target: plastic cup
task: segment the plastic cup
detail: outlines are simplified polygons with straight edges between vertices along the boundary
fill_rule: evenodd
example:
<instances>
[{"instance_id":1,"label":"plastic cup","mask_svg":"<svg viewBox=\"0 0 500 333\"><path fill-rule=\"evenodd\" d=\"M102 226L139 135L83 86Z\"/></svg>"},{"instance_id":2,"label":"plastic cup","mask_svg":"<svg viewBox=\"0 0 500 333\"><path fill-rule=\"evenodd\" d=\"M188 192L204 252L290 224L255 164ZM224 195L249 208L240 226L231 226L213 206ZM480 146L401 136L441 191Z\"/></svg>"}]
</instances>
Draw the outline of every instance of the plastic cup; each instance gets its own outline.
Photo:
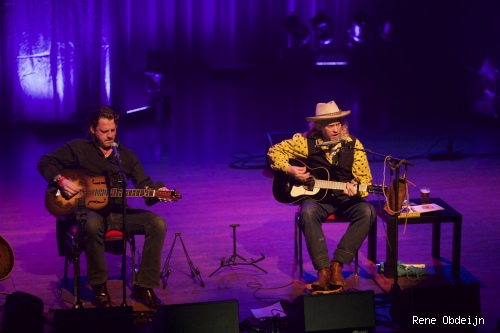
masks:
<instances>
[{"instance_id":1,"label":"plastic cup","mask_svg":"<svg viewBox=\"0 0 500 333\"><path fill-rule=\"evenodd\" d=\"M429 204L430 194L430 188L426 187L424 187L420 189L421 197L421 204Z\"/></svg>"}]
</instances>

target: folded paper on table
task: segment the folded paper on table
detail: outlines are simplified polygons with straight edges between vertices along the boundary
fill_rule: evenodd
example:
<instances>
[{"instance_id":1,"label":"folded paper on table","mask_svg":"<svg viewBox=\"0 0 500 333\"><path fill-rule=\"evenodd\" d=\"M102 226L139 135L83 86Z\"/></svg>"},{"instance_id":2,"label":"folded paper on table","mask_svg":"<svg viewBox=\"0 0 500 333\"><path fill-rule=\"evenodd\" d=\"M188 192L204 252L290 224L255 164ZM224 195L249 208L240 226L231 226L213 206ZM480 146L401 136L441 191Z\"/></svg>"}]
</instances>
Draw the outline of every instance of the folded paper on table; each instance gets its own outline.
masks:
<instances>
[{"instance_id":1,"label":"folded paper on table","mask_svg":"<svg viewBox=\"0 0 500 333\"><path fill-rule=\"evenodd\" d=\"M444 208L438 205L433 203L428 203L430 204L418 205L410 206L411 211L416 212L422 213L436 211L440 210L444 210Z\"/></svg>"}]
</instances>

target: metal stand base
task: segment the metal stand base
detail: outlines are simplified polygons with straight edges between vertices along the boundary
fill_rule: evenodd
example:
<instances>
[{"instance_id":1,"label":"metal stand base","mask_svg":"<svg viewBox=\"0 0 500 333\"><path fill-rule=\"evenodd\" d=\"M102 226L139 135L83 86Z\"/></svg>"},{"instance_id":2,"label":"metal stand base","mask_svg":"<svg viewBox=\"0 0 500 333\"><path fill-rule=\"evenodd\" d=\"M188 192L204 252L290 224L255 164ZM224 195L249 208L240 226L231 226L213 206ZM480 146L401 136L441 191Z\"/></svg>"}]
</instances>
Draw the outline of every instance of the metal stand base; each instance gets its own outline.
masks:
<instances>
[{"instance_id":1,"label":"metal stand base","mask_svg":"<svg viewBox=\"0 0 500 333\"><path fill-rule=\"evenodd\" d=\"M261 254L261 258L255 260L252 258L249 260L241 256L236 253L236 228L240 224L232 224L229 226L233 228L233 253L229 259L225 260L225 257L222 257L220 267L218 268L212 273L208 276L210 277L212 276L223 267L241 265L251 265L262 271L267 274L268 272L255 264L261 261L265 258L264 254ZM244 261L244 263L237 263L236 260L238 258Z\"/></svg>"},{"instance_id":2,"label":"metal stand base","mask_svg":"<svg viewBox=\"0 0 500 333\"><path fill-rule=\"evenodd\" d=\"M177 238L179 238L181 242L183 249L185 255L189 266L192 278L196 278L200 283L203 288L205 285L201 277L199 269L194 267L194 265L189 256L181 236L181 233L175 233L175 237L172 245L163 268L160 275L163 285L163 289L165 289L167 285L168 279L172 272L169 268L169 264L170 260Z\"/></svg>"}]
</instances>

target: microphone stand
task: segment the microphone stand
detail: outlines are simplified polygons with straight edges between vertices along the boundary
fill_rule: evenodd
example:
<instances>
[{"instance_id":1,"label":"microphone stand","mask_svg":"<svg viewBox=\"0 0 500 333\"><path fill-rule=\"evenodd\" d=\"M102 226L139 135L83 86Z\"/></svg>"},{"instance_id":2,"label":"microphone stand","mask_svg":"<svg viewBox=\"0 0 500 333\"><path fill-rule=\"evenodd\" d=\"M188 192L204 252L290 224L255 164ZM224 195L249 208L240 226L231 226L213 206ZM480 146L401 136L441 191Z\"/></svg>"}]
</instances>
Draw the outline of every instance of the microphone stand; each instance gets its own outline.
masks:
<instances>
[{"instance_id":1,"label":"microphone stand","mask_svg":"<svg viewBox=\"0 0 500 333\"><path fill-rule=\"evenodd\" d=\"M389 224L387 232L395 234L395 244L389 244L393 255L394 262L390 263L387 259L387 272L394 271L394 283L391 285L390 294L395 296L400 293L401 289L398 283L397 260L398 262L398 236L399 214L398 207L396 207L399 199L399 188L400 166L405 164L405 170L409 164L409 166L414 166L414 164L404 159L399 159L394 157L373 152L369 149L365 149L343 146L338 149L350 149L357 150L377 156L382 157L390 163L391 163L391 170L395 170L396 175L394 183L394 199L395 207L388 207L395 212L393 225Z\"/></svg>"},{"instance_id":2,"label":"microphone stand","mask_svg":"<svg viewBox=\"0 0 500 333\"><path fill-rule=\"evenodd\" d=\"M127 205L126 196L126 189L128 185L128 180L126 175L121 165L120 156L117 148L118 146L114 141L111 146L113 150L119 170L122 183L122 189L121 193L123 209L122 220L122 231L123 235L122 252L122 269L121 271L123 284L122 287L122 306L127 306L126 299L126 252L128 236L126 228L126 209Z\"/></svg>"}]
</instances>

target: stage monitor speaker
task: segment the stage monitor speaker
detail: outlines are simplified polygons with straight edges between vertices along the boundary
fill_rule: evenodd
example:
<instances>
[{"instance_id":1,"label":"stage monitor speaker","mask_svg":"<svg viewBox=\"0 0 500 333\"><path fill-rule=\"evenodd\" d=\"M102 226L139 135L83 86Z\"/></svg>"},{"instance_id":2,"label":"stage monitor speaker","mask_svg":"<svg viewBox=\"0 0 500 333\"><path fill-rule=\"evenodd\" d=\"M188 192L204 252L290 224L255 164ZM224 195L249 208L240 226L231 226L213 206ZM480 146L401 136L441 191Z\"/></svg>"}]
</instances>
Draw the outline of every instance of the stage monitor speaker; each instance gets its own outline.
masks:
<instances>
[{"instance_id":1,"label":"stage monitor speaker","mask_svg":"<svg viewBox=\"0 0 500 333\"><path fill-rule=\"evenodd\" d=\"M7 333L18 333L22 332L39 333L44 333L44 320L43 311L44 305L42 300L38 297L24 292L17 291L7 295L3 310L2 321L2 332Z\"/></svg>"},{"instance_id":2,"label":"stage monitor speaker","mask_svg":"<svg viewBox=\"0 0 500 333\"><path fill-rule=\"evenodd\" d=\"M54 333L60 333L130 333L134 332L133 319L133 306L118 306L109 308L87 308L65 309L59 309L53 310L53 315Z\"/></svg>"},{"instance_id":3,"label":"stage monitor speaker","mask_svg":"<svg viewBox=\"0 0 500 333\"><path fill-rule=\"evenodd\" d=\"M289 328L290 332L353 332L374 332L376 324L375 319L374 292L370 290L368 291L344 292L332 294L316 295L301 295L294 299L288 314Z\"/></svg>"},{"instance_id":4,"label":"stage monitor speaker","mask_svg":"<svg viewBox=\"0 0 500 333\"><path fill-rule=\"evenodd\" d=\"M426 287L414 287L403 290L394 301L390 308L390 312L393 322L397 324L405 333L422 332L451 332L470 333L477 332L481 320L480 313L480 291L478 283L469 283L467 284L450 285Z\"/></svg>"},{"instance_id":5,"label":"stage monitor speaker","mask_svg":"<svg viewBox=\"0 0 500 333\"><path fill-rule=\"evenodd\" d=\"M239 333L239 319L238 304L236 300L229 300L227 301L204 302L170 305L164 305L159 308L155 319L153 325L155 333L162 333L166 332L170 333L187 332L222 333Z\"/></svg>"}]
</instances>

